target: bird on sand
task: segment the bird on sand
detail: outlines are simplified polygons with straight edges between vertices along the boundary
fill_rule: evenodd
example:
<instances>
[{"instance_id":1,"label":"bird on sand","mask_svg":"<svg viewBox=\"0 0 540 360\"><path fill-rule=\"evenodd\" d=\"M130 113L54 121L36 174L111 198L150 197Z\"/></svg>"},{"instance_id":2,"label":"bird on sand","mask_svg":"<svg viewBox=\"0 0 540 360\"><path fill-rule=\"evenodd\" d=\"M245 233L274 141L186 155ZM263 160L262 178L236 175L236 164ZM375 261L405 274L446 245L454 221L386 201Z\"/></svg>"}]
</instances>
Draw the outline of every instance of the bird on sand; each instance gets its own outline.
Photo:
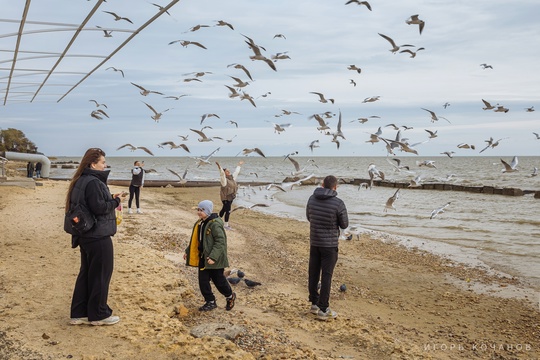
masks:
<instances>
[{"instance_id":1,"label":"bird on sand","mask_svg":"<svg viewBox=\"0 0 540 360\"><path fill-rule=\"evenodd\" d=\"M516 156L514 156L512 160L511 164L509 164L503 160L501 158L500 160L504 167L504 169L500 170L504 173L511 172L516 172L520 170L516 168L518 164L518 157Z\"/></svg>"},{"instance_id":2,"label":"bird on sand","mask_svg":"<svg viewBox=\"0 0 540 360\"><path fill-rule=\"evenodd\" d=\"M350 225L345 229L343 230L343 234L348 236L349 237L353 235L356 235L357 239L359 239L359 237L362 232L362 228L358 225Z\"/></svg>"},{"instance_id":3,"label":"bird on sand","mask_svg":"<svg viewBox=\"0 0 540 360\"><path fill-rule=\"evenodd\" d=\"M228 277L226 278L229 283L233 285L235 285L239 283L242 279L238 277Z\"/></svg>"},{"instance_id":4,"label":"bird on sand","mask_svg":"<svg viewBox=\"0 0 540 360\"><path fill-rule=\"evenodd\" d=\"M243 278L244 281L246 285L250 288L251 288L262 285L262 283L255 281L250 280L245 278Z\"/></svg>"},{"instance_id":5,"label":"bird on sand","mask_svg":"<svg viewBox=\"0 0 540 360\"><path fill-rule=\"evenodd\" d=\"M409 25L419 25L419 33L422 34L423 29L425 25L425 23L423 20L419 19L419 15L418 14L410 16L411 17L406 20L406 22Z\"/></svg>"},{"instance_id":6,"label":"bird on sand","mask_svg":"<svg viewBox=\"0 0 540 360\"><path fill-rule=\"evenodd\" d=\"M179 181L177 181L181 184L185 184L187 181L186 176L188 171L187 167L182 176L173 170L168 168L167 169L168 171L179 178Z\"/></svg>"},{"instance_id":7,"label":"bird on sand","mask_svg":"<svg viewBox=\"0 0 540 360\"><path fill-rule=\"evenodd\" d=\"M113 12L106 11L102 11L109 14L115 17L115 19L113 20L117 21L124 20L132 24L134 23L128 18L124 17L122 17Z\"/></svg>"},{"instance_id":8,"label":"bird on sand","mask_svg":"<svg viewBox=\"0 0 540 360\"><path fill-rule=\"evenodd\" d=\"M444 209L452 203L450 202L447 203L439 208L435 209L431 212L430 219L431 219L435 218L438 214L443 213L444 213Z\"/></svg>"},{"instance_id":9,"label":"bird on sand","mask_svg":"<svg viewBox=\"0 0 540 360\"><path fill-rule=\"evenodd\" d=\"M136 150L140 149L144 151L152 156L154 156L154 154L148 149L146 147L140 146L137 147L132 145L128 143L121 146L116 149L117 151L123 148L128 147L132 152Z\"/></svg>"},{"instance_id":10,"label":"bird on sand","mask_svg":"<svg viewBox=\"0 0 540 360\"><path fill-rule=\"evenodd\" d=\"M400 194L400 189L398 188L394 193L386 202L385 207L383 211L386 212L390 209L397 211L397 210L394 205L394 202L399 198Z\"/></svg>"},{"instance_id":11,"label":"bird on sand","mask_svg":"<svg viewBox=\"0 0 540 360\"><path fill-rule=\"evenodd\" d=\"M393 39L386 35L379 33L378 34L385 39L392 45L392 49L388 50L390 51L395 54L395 53L399 51L401 47L412 47L415 45L406 44L398 46L396 44Z\"/></svg>"}]
</instances>

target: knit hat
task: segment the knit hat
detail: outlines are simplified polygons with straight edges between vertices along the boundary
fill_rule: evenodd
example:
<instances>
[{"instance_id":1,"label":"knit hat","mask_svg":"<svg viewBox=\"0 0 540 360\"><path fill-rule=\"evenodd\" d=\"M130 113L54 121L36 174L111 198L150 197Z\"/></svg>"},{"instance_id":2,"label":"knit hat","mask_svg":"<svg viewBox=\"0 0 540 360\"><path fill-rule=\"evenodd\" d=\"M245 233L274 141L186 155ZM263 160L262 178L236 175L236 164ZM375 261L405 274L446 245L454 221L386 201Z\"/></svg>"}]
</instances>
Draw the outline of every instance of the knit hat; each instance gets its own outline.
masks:
<instances>
[{"instance_id":1,"label":"knit hat","mask_svg":"<svg viewBox=\"0 0 540 360\"><path fill-rule=\"evenodd\" d=\"M212 214L213 209L213 205L212 201L208 200L203 200L198 204L198 208L203 210L204 213L209 216L210 215Z\"/></svg>"}]
</instances>

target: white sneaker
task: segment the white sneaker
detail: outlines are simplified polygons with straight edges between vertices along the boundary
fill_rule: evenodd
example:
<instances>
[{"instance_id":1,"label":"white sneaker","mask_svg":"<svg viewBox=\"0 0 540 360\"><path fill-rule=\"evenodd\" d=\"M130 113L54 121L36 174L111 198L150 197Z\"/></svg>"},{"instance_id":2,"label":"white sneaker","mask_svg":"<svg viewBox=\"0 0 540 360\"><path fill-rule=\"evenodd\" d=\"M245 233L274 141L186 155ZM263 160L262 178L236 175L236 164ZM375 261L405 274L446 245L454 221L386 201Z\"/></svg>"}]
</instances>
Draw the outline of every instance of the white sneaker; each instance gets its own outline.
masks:
<instances>
[{"instance_id":1,"label":"white sneaker","mask_svg":"<svg viewBox=\"0 0 540 360\"><path fill-rule=\"evenodd\" d=\"M71 318L70 320L70 324L73 325L90 325L90 323L87 317L83 317L85 318Z\"/></svg>"},{"instance_id":2,"label":"white sneaker","mask_svg":"<svg viewBox=\"0 0 540 360\"><path fill-rule=\"evenodd\" d=\"M130 207L128 210L128 214L132 214L132 210Z\"/></svg>"},{"instance_id":3,"label":"white sneaker","mask_svg":"<svg viewBox=\"0 0 540 360\"><path fill-rule=\"evenodd\" d=\"M143 213L139 207L136 212L138 213L136 214L142 214Z\"/></svg>"},{"instance_id":4,"label":"white sneaker","mask_svg":"<svg viewBox=\"0 0 540 360\"><path fill-rule=\"evenodd\" d=\"M319 308L316 304L312 304L310 310L311 313L315 315L317 315L320 309Z\"/></svg>"},{"instance_id":5,"label":"white sneaker","mask_svg":"<svg viewBox=\"0 0 540 360\"><path fill-rule=\"evenodd\" d=\"M113 325L119 322L120 320L121 319L117 316L110 316L108 318L96 321L90 321L91 325L97 326L106 325Z\"/></svg>"},{"instance_id":6,"label":"white sneaker","mask_svg":"<svg viewBox=\"0 0 540 360\"><path fill-rule=\"evenodd\" d=\"M318 311L317 315L317 319L325 321L332 319L334 319L337 317L337 313L329 308L326 308L328 309L324 312L321 310Z\"/></svg>"},{"instance_id":7,"label":"white sneaker","mask_svg":"<svg viewBox=\"0 0 540 360\"><path fill-rule=\"evenodd\" d=\"M227 225L228 226L224 226L224 229L227 230L233 230L232 227L231 227Z\"/></svg>"}]
</instances>

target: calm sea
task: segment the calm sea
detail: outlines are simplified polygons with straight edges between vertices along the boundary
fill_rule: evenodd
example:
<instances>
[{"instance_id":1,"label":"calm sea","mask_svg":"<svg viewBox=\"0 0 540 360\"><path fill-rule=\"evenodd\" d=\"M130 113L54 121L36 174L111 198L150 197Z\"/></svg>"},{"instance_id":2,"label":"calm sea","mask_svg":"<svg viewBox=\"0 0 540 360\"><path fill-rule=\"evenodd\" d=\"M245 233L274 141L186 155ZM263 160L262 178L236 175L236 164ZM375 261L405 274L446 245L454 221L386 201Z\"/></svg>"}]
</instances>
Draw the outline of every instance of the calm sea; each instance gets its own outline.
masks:
<instances>
[{"instance_id":1,"label":"calm sea","mask_svg":"<svg viewBox=\"0 0 540 360\"><path fill-rule=\"evenodd\" d=\"M453 191L423 190L408 188L402 189L400 198L394 204L396 210L383 211L387 200L396 190L392 188L375 186L369 190L351 185L339 185L338 196L344 200L348 209L351 225L357 225L365 229L394 235L406 245L422 248L460 261L477 265L483 264L491 268L522 279L540 290L540 199L535 199L532 194L518 197ZM442 182L472 186L516 187L525 190L540 190L540 176L531 176L534 167L540 168L540 157L519 157L518 172L502 173L503 166L499 157L433 157L429 158L401 157L401 166L408 166L410 170L397 172L391 158L379 157L296 157L304 176L313 173L320 178L330 174L345 178L368 178L367 167L372 163L385 174L386 180L406 182L420 174L424 182ZM267 190L265 186L249 186L249 182L280 183L295 170L291 162L283 158L265 158L248 156L228 158L218 157L212 158L212 164L198 167L194 159L187 157L167 157L145 158L145 168L157 170L146 175L146 179L175 180L167 167L181 174L188 168L187 180L218 180L218 172L214 161L219 161L223 167L234 168L240 159L245 161L238 180L246 185L240 190L236 205L263 203L270 205L266 208L258 207L259 211L305 220L305 205L315 186L296 187L286 193L275 189ZM134 157L107 157L111 170L111 179L129 179ZM70 177L73 170L51 169L51 177ZM449 202L444 212L430 220L431 211ZM436 168L418 166L416 161L433 160ZM58 158L58 161L73 160L78 162L79 158ZM510 164L512 157L502 158Z\"/></svg>"}]
</instances>

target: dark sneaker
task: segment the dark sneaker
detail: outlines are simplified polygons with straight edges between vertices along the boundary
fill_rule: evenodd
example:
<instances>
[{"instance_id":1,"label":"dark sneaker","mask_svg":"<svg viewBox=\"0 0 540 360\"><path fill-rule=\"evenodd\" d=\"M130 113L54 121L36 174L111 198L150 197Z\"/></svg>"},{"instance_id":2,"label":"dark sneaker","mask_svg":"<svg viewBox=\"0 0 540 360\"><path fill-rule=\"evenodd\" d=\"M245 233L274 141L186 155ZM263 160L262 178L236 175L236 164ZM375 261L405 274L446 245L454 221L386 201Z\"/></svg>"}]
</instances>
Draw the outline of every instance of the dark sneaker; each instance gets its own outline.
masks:
<instances>
[{"instance_id":1,"label":"dark sneaker","mask_svg":"<svg viewBox=\"0 0 540 360\"><path fill-rule=\"evenodd\" d=\"M310 310L311 313L315 315L317 315L320 309L319 308L316 304L312 304Z\"/></svg>"},{"instance_id":2,"label":"dark sneaker","mask_svg":"<svg viewBox=\"0 0 540 360\"><path fill-rule=\"evenodd\" d=\"M218 307L215 301L209 301L204 304L204 305L199 308L199 311L210 311Z\"/></svg>"},{"instance_id":3,"label":"dark sneaker","mask_svg":"<svg viewBox=\"0 0 540 360\"><path fill-rule=\"evenodd\" d=\"M326 311L319 310L317 315L317 319L325 321L332 319L334 319L337 317L337 313L329 308L327 308Z\"/></svg>"},{"instance_id":4,"label":"dark sneaker","mask_svg":"<svg viewBox=\"0 0 540 360\"><path fill-rule=\"evenodd\" d=\"M236 294L233 292L231 296L227 298L226 299L226 310L229 311L233 308L235 304Z\"/></svg>"}]
</instances>

